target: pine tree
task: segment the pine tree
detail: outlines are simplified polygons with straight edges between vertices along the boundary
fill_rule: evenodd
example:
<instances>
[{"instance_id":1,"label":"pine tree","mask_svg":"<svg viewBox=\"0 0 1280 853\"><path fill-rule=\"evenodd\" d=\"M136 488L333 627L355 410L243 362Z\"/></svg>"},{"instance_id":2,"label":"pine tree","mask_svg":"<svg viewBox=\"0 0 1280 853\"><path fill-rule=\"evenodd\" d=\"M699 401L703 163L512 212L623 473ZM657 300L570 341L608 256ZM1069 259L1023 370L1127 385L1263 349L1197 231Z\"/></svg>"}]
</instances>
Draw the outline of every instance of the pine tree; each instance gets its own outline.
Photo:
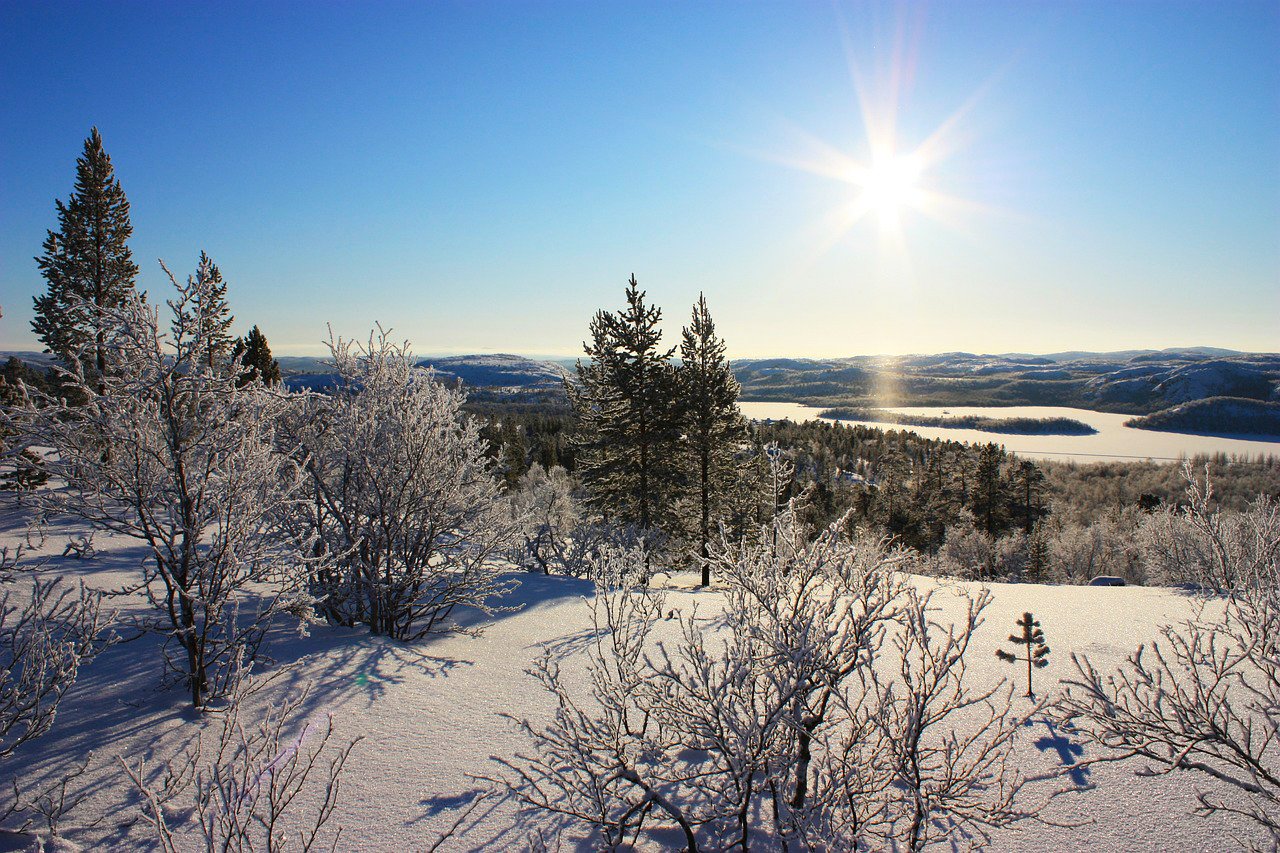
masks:
<instances>
[{"instance_id":1,"label":"pine tree","mask_svg":"<svg viewBox=\"0 0 1280 853\"><path fill-rule=\"evenodd\" d=\"M35 258L48 285L47 293L34 298L35 315L31 326L48 351L56 355L70 369L77 358L87 377L104 376L110 368L106 337L112 321L106 313L122 304L133 289L138 270L126 242L132 234L128 204L96 126L84 144L84 154L77 159L75 188L67 202L56 201L59 224L58 231L49 231L40 257Z\"/></svg>"},{"instance_id":2,"label":"pine tree","mask_svg":"<svg viewBox=\"0 0 1280 853\"><path fill-rule=\"evenodd\" d=\"M660 309L647 305L633 274L626 290L627 307L617 314L600 310L590 324L592 340L583 346L590 363L577 363L577 382L566 385L577 420L578 469L588 494L588 503L613 522L638 526L645 534L658 529L670 532L676 490L676 452L679 436L676 374L671 362L675 348L661 350Z\"/></svg>"},{"instance_id":3,"label":"pine tree","mask_svg":"<svg viewBox=\"0 0 1280 853\"><path fill-rule=\"evenodd\" d=\"M1026 580L1035 583L1043 583L1046 579L1050 568L1051 556L1048 537L1042 523L1036 523L1027 538L1027 562L1025 572Z\"/></svg>"},{"instance_id":4,"label":"pine tree","mask_svg":"<svg viewBox=\"0 0 1280 853\"><path fill-rule=\"evenodd\" d=\"M243 371L237 382L241 388L256 380L269 384L281 382L281 373L278 363L272 356L267 340L256 324L246 336L236 342L232 354L233 359L240 358Z\"/></svg>"},{"instance_id":5,"label":"pine tree","mask_svg":"<svg viewBox=\"0 0 1280 853\"><path fill-rule=\"evenodd\" d=\"M1047 507L1043 505L1044 474L1036 464L1030 460L1021 460L1011 473L1014 486L1014 492L1019 505L1018 511L1022 518L1022 531L1029 536L1038 519L1047 513Z\"/></svg>"},{"instance_id":6,"label":"pine tree","mask_svg":"<svg viewBox=\"0 0 1280 853\"><path fill-rule=\"evenodd\" d=\"M217 265L202 251L198 263L197 274L206 276L210 285L204 292L208 305L198 306L199 317L208 326L205 331L207 364L212 370L229 366L236 341L229 331L234 320L226 300L227 286Z\"/></svg>"},{"instance_id":7,"label":"pine tree","mask_svg":"<svg viewBox=\"0 0 1280 853\"><path fill-rule=\"evenodd\" d=\"M701 293L693 309L691 325L682 329L681 365L677 372L681 394L688 449L692 457L699 513L699 553L702 559L702 586L710 584L710 540L712 519L721 515L725 496L733 482L735 445L746 437L746 424L736 404L740 388L725 357L725 342L718 337L704 297Z\"/></svg>"},{"instance_id":8,"label":"pine tree","mask_svg":"<svg viewBox=\"0 0 1280 853\"><path fill-rule=\"evenodd\" d=\"M1001 468L1005 458L1005 451L1000 445L989 443L979 449L972 496L972 510L982 529L990 536L995 537L1004 529L1006 513L1006 492L1001 477Z\"/></svg>"},{"instance_id":9,"label":"pine tree","mask_svg":"<svg viewBox=\"0 0 1280 853\"><path fill-rule=\"evenodd\" d=\"M1045 638L1039 621L1034 619L1032 613L1026 611L1021 619L1015 621L1022 630L1022 635L1012 634L1008 637L1010 642L1025 647L1026 655L1028 685L1027 696L1033 699L1032 678L1033 668L1042 668L1047 666L1050 649L1044 642ZM1009 653L997 648L996 656L1005 662L1014 663L1019 659L1018 653Z\"/></svg>"}]
</instances>

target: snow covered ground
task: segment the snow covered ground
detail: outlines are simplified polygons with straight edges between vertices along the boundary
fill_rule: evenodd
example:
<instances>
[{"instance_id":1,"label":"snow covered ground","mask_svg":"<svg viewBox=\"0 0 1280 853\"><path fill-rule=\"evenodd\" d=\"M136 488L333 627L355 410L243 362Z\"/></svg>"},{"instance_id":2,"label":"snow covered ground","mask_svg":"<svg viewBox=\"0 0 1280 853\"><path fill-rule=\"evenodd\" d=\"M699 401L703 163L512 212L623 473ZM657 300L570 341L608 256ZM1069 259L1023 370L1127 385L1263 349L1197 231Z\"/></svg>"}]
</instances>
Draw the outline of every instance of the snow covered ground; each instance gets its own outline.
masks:
<instances>
[{"instance_id":1,"label":"snow covered ground","mask_svg":"<svg viewBox=\"0 0 1280 853\"><path fill-rule=\"evenodd\" d=\"M251 700L258 706L311 684L304 720L333 715L341 739L361 736L342 781L342 800L335 819L343 828L338 850L426 850L478 787L472 774L496 773L489 756L509 756L528 745L499 712L545 720L552 701L524 672L546 648L558 657L568 678L582 678L582 650L592 637L588 582L521 574L513 612L475 619L486 623L483 635L444 637L408 646L352 629L316 628L305 638L283 625L272 635L268 651L286 670L268 690ZM160 658L154 637L120 643L95 660L67 696L51 734L24 747L2 772L36 784L92 751L86 799L63 823L62 836L85 849L146 849L145 829L136 821L137 801L117 760L158 759L174 753L198 729L181 688L160 690ZM1135 765L1098 765L1060 783L1078 789L1054 799L1039 815L1054 824L1032 822L994 834L991 849L1013 851L1134 851L1235 849L1245 826L1194 817L1195 791L1209 788L1207 779L1187 774L1145 778L1134 776ZM1193 602L1175 589L996 585L970 664L975 687L1022 672L994 656L1024 609L1039 617L1053 652L1049 668L1037 672L1038 686L1051 689L1071 672L1070 653L1087 654L1105 671L1157 634L1158 627L1190 616ZM100 552L90 561L58 557L75 528L52 526L37 553L50 557L45 571L65 573L101 589L118 588L135 578L142 550L99 533L94 541ZM523 827L510 804L498 802L477 811L478 823L440 849L522 849ZM1027 775L1049 771L1082 755L1080 745L1042 719L1035 719L1016 748ZM675 581L667 605L714 615L720 596ZM24 542L25 514L10 509L0 516L0 545ZM967 583L943 584L935 602L958 611ZM141 602L125 597L114 602L123 612L137 611ZM22 839L0 838L0 849L20 849Z\"/></svg>"}]
</instances>

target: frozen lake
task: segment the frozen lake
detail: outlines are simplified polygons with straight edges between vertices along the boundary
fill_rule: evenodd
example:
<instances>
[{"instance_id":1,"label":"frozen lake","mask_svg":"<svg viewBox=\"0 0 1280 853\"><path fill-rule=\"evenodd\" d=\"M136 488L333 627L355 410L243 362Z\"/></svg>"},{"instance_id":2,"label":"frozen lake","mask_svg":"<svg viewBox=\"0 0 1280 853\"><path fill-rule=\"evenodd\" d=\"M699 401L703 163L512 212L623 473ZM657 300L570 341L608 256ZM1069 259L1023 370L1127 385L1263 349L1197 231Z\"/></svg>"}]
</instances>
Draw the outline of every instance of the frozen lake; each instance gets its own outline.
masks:
<instances>
[{"instance_id":1,"label":"frozen lake","mask_svg":"<svg viewBox=\"0 0 1280 853\"><path fill-rule=\"evenodd\" d=\"M1133 416L1061 407L1015 406L1011 407L883 407L891 411L932 416L977 415L999 418L1023 417L1032 418L1067 417L1087 423L1098 431L1092 435L1012 435L975 430L886 424L867 421L840 421L846 423L860 423L880 428L912 431L924 437L974 443L995 442L1024 457L1102 461L1108 459L1149 459L1165 461L1201 454L1223 453L1254 456L1267 455L1280 456L1280 441L1152 431L1125 427L1124 422ZM794 403L771 402L738 402L745 417L757 420L766 419L814 420L821 409Z\"/></svg>"}]
</instances>

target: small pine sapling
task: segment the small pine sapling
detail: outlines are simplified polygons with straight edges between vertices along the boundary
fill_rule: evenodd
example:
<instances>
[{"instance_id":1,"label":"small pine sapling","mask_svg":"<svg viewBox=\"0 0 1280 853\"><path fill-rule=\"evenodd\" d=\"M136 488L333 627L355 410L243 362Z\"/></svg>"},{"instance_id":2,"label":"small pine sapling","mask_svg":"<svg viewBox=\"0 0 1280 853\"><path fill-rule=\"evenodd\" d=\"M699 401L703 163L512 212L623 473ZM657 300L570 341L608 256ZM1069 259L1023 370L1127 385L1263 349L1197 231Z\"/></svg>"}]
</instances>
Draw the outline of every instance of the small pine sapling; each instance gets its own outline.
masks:
<instances>
[{"instance_id":1,"label":"small pine sapling","mask_svg":"<svg viewBox=\"0 0 1280 853\"><path fill-rule=\"evenodd\" d=\"M1026 611L1020 619L1016 620L1016 624L1023 629L1021 636L1014 634L1009 635L1009 642L1026 647L1026 656L1028 685L1027 696L1033 699L1035 694L1032 689L1032 668L1042 668L1048 665L1049 646L1045 645L1043 632L1039 621L1034 619L1032 613ZM1011 664L1019 659L1018 653L1009 653L997 648L995 656Z\"/></svg>"}]
</instances>

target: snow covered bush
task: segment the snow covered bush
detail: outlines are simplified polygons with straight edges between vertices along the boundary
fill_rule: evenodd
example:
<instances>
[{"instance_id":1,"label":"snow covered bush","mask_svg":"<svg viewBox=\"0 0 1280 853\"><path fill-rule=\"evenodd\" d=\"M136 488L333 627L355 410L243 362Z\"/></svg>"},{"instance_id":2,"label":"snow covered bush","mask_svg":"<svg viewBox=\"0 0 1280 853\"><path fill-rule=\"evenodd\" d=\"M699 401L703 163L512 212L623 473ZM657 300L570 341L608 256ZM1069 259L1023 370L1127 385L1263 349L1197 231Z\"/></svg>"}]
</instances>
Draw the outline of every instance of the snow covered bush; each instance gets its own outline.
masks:
<instances>
[{"instance_id":1,"label":"snow covered bush","mask_svg":"<svg viewBox=\"0 0 1280 853\"><path fill-rule=\"evenodd\" d=\"M101 596L81 586L75 589L58 579L50 581L35 577L31 579L29 592L6 592L0 599L0 763L11 756L22 745L46 734L54 724L60 703L77 678L80 668L89 662L114 639L106 633L110 616L101 610ZM80 764L68 764L58 775L58 781L42 790L32 790L19 779L6 780L6 797L0 797L0 820L15 814L42 814L52 834L56 834L60 817L79 802L79 797L67 795L67 786L84 772L89 762L87 757Z\"/></svg>"},{"instance_id":2,"label":"snow covered bush","mask_svg":"<svg viewBox=\"0 0 1280 853\"><path fill-rule=\"evenodd\" d=\"M948 527L933 572L974 580L991 581L1017 581L1023 578L1028 556L1028 537L1020 532L1008 533L996 539L970 525Z\"/></svg>"},{"instance_id":3,"label":"snow covered bush","mask_svg":"<svg viewBox=\"0 0 1280 853\"><path fill-rule=\"evenodd\" d=\"M609 549L661 551L661 533L651 529L647 536L635 526L611 524L597 518L588 521L574 495L574 483L571 475L558 466L548 470L534 464L508 499L513 519L521 528L521 545L512 549L513 560L533 571L581 578L594 577L594 571L606 562L601 557ZM631 575L631 580L642 586L650 580L642 562L639 574Z\"/></svg>"},{"instance_id":4,"label":"snow covered bush","mask_svg":"<svg viewBox=\"0 0 1280 853\"><path fill-rule=\"evenodd\" d=\"M1011 690L1002 682L978 690L965 683L967 649L988 599L985 594L968 601L963 617L951 626L935 621L935 606L897 571L907 556L877 543L849 541L838 523L806 543L786 511L754 541L721 545L713 566L726 597L723 615L674 614L662 592L604 583L592 602L596 630L587 651L590 695L576 695L550 653L531 672L557 699L552 723L542 726L512 717L533 743L532 753L496 760L504 769L494 781L526 807L584 830L607 849L645 840L697 849L880 849L891 845L915 851L940 838L974 836L1023 816L1013 801L1024 781L1006 762L1020 720L1011 710ZM610 551L597 575L626 578L644 558L634 552Z\"/></svg>"},{"instance_id":5,"label":"snow covered bush","mask_svg":"<svg viewBox=\"0 0 1280 853\"><path fill-rule=\"evenodd\" d=\"M995 565L996 553L994 540L986 533L970 525L953 525L947 529L944 541L938 555L941 570L945 573L964 578L989 580L995 578Z\"/></svg>"},{"instance_id":6,"label":"snow covered bush","mask_svg":"<svg viewBox=\"0 0 1280 853\"><path fill-rule=\"evenodd\" d=\"M513 552L513 558L530 569L548 574L559 572L575 575L578 566L565 561L565 551L573 532L582 521L579 505L574 496L573 477L563 468L557 465L547 470L535 462L521 478L517 487L509 497L512 515L521 525L521 543Z\"/></svg>"},{"instance_id":7,"label":"snow covered bush","mask_svg":"<svg viewBox=\"0 0 1280 853\"><path fill-rule=\"evenodd\" d=\"M6 592L0 599L0 759L6 758L24 743L45 734L53 724L61 698L75 681L80 667L92 660L107 641L102 637L108 618L101 610L101 596L83 588L75 589L58 580L48 581L36 578L32 581L29 593Z\"/></svg>"},{"instance_id":8,"label":"snow covered bush","mask_svg":"<svg viewBox=\"0 0 1280 853\"><path fill-rule=\"evenodd\" d=\"M1134 534L1137 522L1132 512L1111 514L1087 525L1065 524L1052 524L1048 525L1050 561L1056 573L1064 582L1083 583L1098 575L1119 576L1132 583L1141 583L1146 579Z\"/></svg>"},{"instance_id":9,"label":"snow covered bush","mask_svg":"<svg viewBox=\"0 0 1280 853\"><path fill-rule=\"evenodd\" d=\"M381 329L363 347L341 339L328 343L338 383L330 394L299 396L285 423L285 432L305 450L310 500L291 507L290 523L300 537L313 537L319 551L335 561L312 574L312 589L326 618L339 624L367 624L374 633L412 641L435 632L461 629L452 616L461 605L492 610L491 598L510 590L498 559L518 536L519 522L509 511L486 454L478 423L460 412L465 396L416 366L407 345L395 345Z\"/></svg>"},{"instance_id":10,"label":"snow covered bush","mask_svg":"<svg viewBox=\"0 0 1280 853\"><path fill-rule=\"evenodd\" d=\"M154 615L141 626L167 635L166 662L185 684L195 707L227 691L257 655L267 624L282 610L294 608L306 548L281 538L275 521L294 498L302 478L290 455L276 453L274 424L287 405L285 392L254 383L238 388L234 371L210 368L208 308L215 283L208 260L182 285L165 269L177 292L168 305L171 321L168 333L162 331L158 310L131 292L119 307L97 309L108 317L104 342L114 369L89 379L76 358L62 385L83 402L76 406L36 393L6 417L27 445L53 448L45 466L64 487L42 492L47 509L81 518L97 528L140 541L147 553L136 589L153 605Z\"/></svg>"},{"instance_id":11,"label":"snow covered bush","mask_svg":"<svg viewBox=\"0 0 1280 853\"><path fill-rule=\"evenodd\" d=\"M1099 761L1139 758L1151 763L1138 772L1150 774L1189 770L1228 784L1236 796L1222 797L1200 794L1198 812L1206 816L1241 816L1269 834L1273 844L1280 845L1280 527L1277 504L1264 496L1229 521L1208 508L1211 491L1207 479L1203 486L1191 481L1189 508L1147 529L1147 536L1167 535L1167 539L1149 543L1177 554L1188 542L1203 561L1186 567L1190 577L1202 578L1205 590L1217 585L1226 591L1221 597L1206 597L1193 621L1163 628L1161 640L1138 649L1116 673L1103 674L1085 657L1072 656L1076 671L1061 706L1063 718L1104 749Z\"/></svg>"},{"instance_id":12,"label":"snow covered bush","mask_svg":"<svg viewBox=\"0 0 1280 853\"><path fill-rule=\"evenodd\" d=\"M242 720L243 692L222 711L220 724L209 745L197 733L182 751L159 762L150 772L145 760L124 764L125 772L141 796L141 818L164 853L198 849L245 853L249 851L336 850L342 827L328 828L340 796L342 775L349 753L362 738L336 744L333 716L308 722L296 735L290 732L307 694L269 708L255 726Z\"/></svg>"},{"instance_id":13,"label":"snow covered bush","mask_svg":"<svg viewBox=\"0 0 1280 853\"><path fill-rule=\"evenodd\" d=\"M1207 467L1203 482L1196 479L1188 464L1183 470L1188 483L1188 507L1163 507L1145 517L1138 532L1139 546L1149 573L1164 583L1193 585L1217 592L1231 591L1242 579L1257 576L1258 568L1275 559L1276 542L1280 542L1280 504L1266 495L1260 495L1243 511L1216 512L1212 508L1214 494Z\"/></svg>"}]
</instances>

